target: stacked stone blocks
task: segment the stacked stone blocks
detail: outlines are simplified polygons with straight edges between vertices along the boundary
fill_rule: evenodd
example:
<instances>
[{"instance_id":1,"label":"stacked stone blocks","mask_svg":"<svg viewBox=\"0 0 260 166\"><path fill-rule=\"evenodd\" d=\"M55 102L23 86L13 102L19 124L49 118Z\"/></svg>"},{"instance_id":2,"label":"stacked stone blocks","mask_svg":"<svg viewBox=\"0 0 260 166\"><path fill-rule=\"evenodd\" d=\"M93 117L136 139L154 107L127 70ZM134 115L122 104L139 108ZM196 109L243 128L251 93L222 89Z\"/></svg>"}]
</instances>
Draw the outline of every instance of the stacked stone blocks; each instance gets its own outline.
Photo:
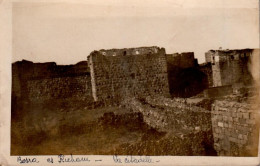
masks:
<instances>
[{"instance_id":1,"label":"stacked stone blocks","mask_svg":"<svg viewBox=\"0 0 260 166\"><path fill-rule=\"evenodd\" d=\"M120 100L125 96L129 96L142 97L157 94L164 96L169 96L169 90L167 72L167 67L164 49L156 48L153 53L152 50L146 54L139 54L129 55L128 52L133 52L133 50L129 51L115 50L115 54L109 53L104 54L104 51L98 51L92 52L89 58L89 63L91 75L92 89L94 100L97 101L101 100L102 101L111 100L115 101Z\"/></svg>"},{"instance_id":2,"label":"stacked stone blocks","mask_svg":"<svg viewBox=\"0 0 260 166\"><path fill-rule=\"evenodd\" d=\"M252 152L255 156L254 148L257 148L257 143L258 133L257 135L258 130L257 117L259 117L257 109L251 108L252 105L247 103L240 103L232 101L215 101L212 107L212 124L214 139L214 146L217 151L219 155L235 156L248 155L252 155Z\"/></svg>"}]
</instances>

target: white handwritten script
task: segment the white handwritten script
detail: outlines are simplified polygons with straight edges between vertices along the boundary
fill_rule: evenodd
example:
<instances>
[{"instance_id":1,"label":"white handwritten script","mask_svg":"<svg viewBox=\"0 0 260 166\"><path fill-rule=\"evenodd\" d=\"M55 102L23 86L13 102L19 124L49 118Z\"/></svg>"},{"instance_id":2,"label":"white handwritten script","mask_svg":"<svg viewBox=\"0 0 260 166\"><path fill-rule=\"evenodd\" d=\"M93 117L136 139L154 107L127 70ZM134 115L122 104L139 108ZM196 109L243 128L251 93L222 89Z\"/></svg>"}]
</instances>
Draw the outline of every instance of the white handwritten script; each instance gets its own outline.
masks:
<instances>
[{"instance_id":1,"label":"white handwritten script","mask_svg":"<svg viewBox=\"0 0 260 166\"><path fill-rule=\"evenodd\" d=\"M48 164L57 163L61 164L64 163L78 163L82 162L86 163L101 162L110 162L108 161L103 161L102 158L98 159L91 159L91 157L87 156L80 156L66 155L61 154L56 157L48 157L47 159L43 160L41 160L34 156L18 156L17 158L17 162L20 164L28 164L46 163L50 163ZM111 162L113 162L117 164L128 163L148 163L161 162L158 160L154 161L151 156L123 156L113 155L110 161Z\"/></svg>"}]
</instances>

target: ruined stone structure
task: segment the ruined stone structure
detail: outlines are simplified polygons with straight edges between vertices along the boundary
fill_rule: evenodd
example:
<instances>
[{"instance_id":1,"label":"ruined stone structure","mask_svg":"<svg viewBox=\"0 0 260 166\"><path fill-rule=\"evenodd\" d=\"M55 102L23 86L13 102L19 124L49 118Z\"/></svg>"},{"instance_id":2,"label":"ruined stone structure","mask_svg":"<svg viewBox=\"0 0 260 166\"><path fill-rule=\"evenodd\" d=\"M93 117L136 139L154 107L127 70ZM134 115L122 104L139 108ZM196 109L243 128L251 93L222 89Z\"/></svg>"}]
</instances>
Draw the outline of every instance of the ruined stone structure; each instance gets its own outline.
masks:
<instances>
[{"instance_id":1,"label":"ruined stone structure","mask_svg":"<svg viewBox=\"0 0 260 166\"><path fill-rule=\"evenodd\" d=\"M259 103L254 103L230 101L226 99L227 100L216 100L212 106L212 123L214 139L214 145L215 149L219 155L226 156L257 156L258 146L258 135L259 135L258 131L259 125L258 123L259 115L258 111L259 107Z\"/></svg>"},{"instance_id":2,"label":"ruined stone structure","mask_svg":"<svg viewBox=\"0 0 260 166\"><path fill-rule=\"evenodd\" d=\"M202 142L206 140L216 149L218 155L237 156L254 156L257 152L256 145L258 133L255 132L258 127L257 121L259 105L254 105L250 102L246 100L239 100L244 97L249 99L257 94L250 94L248 89L255 90L251 86L252 76L249 69L250 63L250 58L256 51L251 49L235 50L211 50L206 53L206 63L198 65L193 53L170 54L166 54L164 48L154 47L138 47L140 48L116 49L93 51L88 57L88 61L83 61L73 65L58 65L54 62L50 63L33 63L29 61L24 61L17 62L12 65L12 116L14 115L13 110L21 110L17 106L19 101L27 101L24 103L47 103L47 101L54 103L58 101L68 101L73 104L75 100L79 100L79 103L85 103L84 108L89 109L86 106L98 104L103 101L102 106L108 104L115 103L130 109L129 112L138 113L147 125L161 132L175 133L175 140L181 141L183 135L197 134L200 133L206 134L208 138L196 138ZM186 98L195 96L195 101L202 99L206 101L194 103L188 102ZM196 143L195 149L207 149L199 143ZM224 98L228 95L232 95L239 99L234 99ZM193 145L186 138L189 145ZM257 52L259 57L259 49ZM180 133L175 131L183 131Z\"/></svg>"},{"instance_id":3,"label":"ruined stone structure","mask_svg":"<svg viewBox=\"0 0 260 166\"><path fill-rule=\"evenodd\" d=\"M127 95L139 97L142 97L150 95L159 94L163 96L169 96L169 90L167 74L167 67L165 53L165 49L157 47L139 47L141 48L120 49L104 50L96 51L92 52L88 58L91 75L92 91L94 100L96 101L100 100L104 101L109 100L119 100L123 97Z\"/></svg>"},{"instance_id":4,"label":"ruined stone structure","mask_svg":"<svg viewBox=\"0 0 260 166\"><path fill-rule=\"evenodd\" d=\"M158 144L158 141L154 142L151 146L155 148L155 153L150 153L153 155L163 155L161 154L170 155L180 155L187 145L191 147L189 155L200 155L204 153L208 155L216 155L216 152L213 147L214 142L212 130L211 115L211 111L201 107L199 103L195 103L181 98L176 98L172 99L159 96L155 96L153 97L149 96L144 99L140 101L133 98L128 99L123 102L124 106L128 108L134 112L141 113L143 118L143 121L150 126L158 131L168 133L168 136L170 136L170 140L166 142L168 147L166 151L158 153L157 151L161 151L161 147L164 147L164 141L160 142L161 139L159 140L160 144ZM160 147L154 147L154 145L158 145ZM184 145L180 142L185 142ZM178 149L178 146L183 147Z\"/></svg>"},{"instance_id":5,"label":"ruined stone structure","mask_svg":"<svg viewBox=\"0 0 260 166\"><path fill-rule=\"evenodd\" d=\"M212 87L213 85L213 81L212 68L212 64L210 63L206 63L208 62L200 64L199 65L199 70L204 73L207 77L206 76L207 80L207 88Z\"/></svg>"},{"instance_id":6,"label":"ruined stone structure","mask_svg":"<svg viewBox=\"0 0 260 166\"><path fill-rule=\"evenodd\" d=\"M35 102L42 102L47 100L60 99L75 99L79 100L92 101L91 84L90 73L86 61L80 62L75 65L56 65L56 63L33 63L29 61L20 61L22 62L17 62L12 65L12 72L13 76L12 87L12 98L19 98Z\"/></svg>"},{"instance_id":7,"label":"ruined stone structure","mask_svg":"<svg viewBox=\"0 0 260 166\"><path fill-rule=\"evenodd\" d=\"M72 98L81 100L96 101L114 101L122 98L122 96L129 95L137 97L142 97L155 94L160 94L164 96L169 96L169 92L172 96L183 97L189 97L195 95L208 87L208 79L211 73L208 69L208 66L198 67L194 58L194 52L185 53L165 54L165 48L154 47L145 47L122 49L116 49L93 51L88 58L89 62L81 62L75 65L57 65L53 62L47 63L33 63L29 61L23 61L14 63L12 67L13 72L13 96L36 101Z\"/></svg>"},{"instance_id":8,"label":"ruined stone structure","mask_svg":"<svg viewBox=\"0 0 260 166\"><path fill-rule=\"evenodd\" d=\"M170 132L176 133L177 131L183 133L190 133L198 131L211 132L211 112L201 107L196 106L196 104L189 102L182 98L177 98L171 99L160 96L156 96L154 97L148 96L141 102L135 99L127 99L123 104L135 111L142 113L145 122L151 126L159 131Z\"/></svg>"},{"instance_id":9,"label":"ruined stone structure","mask_svg":"<svg viewBox=\"0 0 260 166\"><path fill-rule=\"evenodd\" d=\"M243 49L241 50L211 50L205 54L206 56L206 60L207 62L211 62L212 66L213 83L213 87L221 86L230 85L237 83L242 82L247 85L251 80L252 78L249 72L248 66L249 60L253 50L251 49Z\"/></svg>"},{"instance_id":10,"label":"ruined stone structure","mask_svg":"<svg viewBox=\"0 0 260 166\"><path fill-rule=\"evenodd\" d=\"M186 53L182 53L166 54L168 77L170 93L172 97L190 97L195 95L201 92L209 86L208 83L211 77L211 68L208 67L210 66L198 66L197 61L194 57L194 53L192 52L188 52Z\"/></svg>"},{"instance_id":11,"label":"ruined stone structure","mask_svg":"<svg viewBox=\"0 0 260 166\"><path fill-rule=\"evenodd\" d=\"M194 57L194 53L192 52L186 52L184 53L180 53L166 54L167 62L169 64L172 66L175 66L181 68L186 68L195 67L196 63L196 61Z\"/></svg>"}]
</instances>

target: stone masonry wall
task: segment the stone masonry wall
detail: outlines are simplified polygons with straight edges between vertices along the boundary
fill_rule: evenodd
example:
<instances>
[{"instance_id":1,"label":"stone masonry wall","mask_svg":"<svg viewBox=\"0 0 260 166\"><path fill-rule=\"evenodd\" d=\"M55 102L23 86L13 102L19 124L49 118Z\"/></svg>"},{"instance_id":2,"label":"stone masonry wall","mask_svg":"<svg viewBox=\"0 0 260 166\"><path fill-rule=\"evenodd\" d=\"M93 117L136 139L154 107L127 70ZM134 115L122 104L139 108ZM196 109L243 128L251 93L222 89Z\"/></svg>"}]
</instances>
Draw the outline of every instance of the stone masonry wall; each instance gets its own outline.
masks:
<instances>
[{"instance_id":1,"label":"stone masonry wall","mask_svg":"<svg viewBox=\"0 0 260 166\"><path fill-rule=\"evenodd\" d=\"M208 80L207 72L206 72L202 71L201 68L198 68L198 64L194 58L194 53L192 52L185 52L187 53L182 53L166 54L167 68L168 73L169 89L170 93L172 97L183 97L185 98L190 97L196 95L200 93L206 88L208 87L208 83L207 78ZM202 68L204 69L206 70L206 68Z\"/></svg>"},{"instance_id":2,"label":"stone masonry wall","mask_svg":"<svg viewBox=\"0 0 260 166\"><path fill-rule=\"evenodd\" d=\"M167 62L167 64L173 66L177 67L184 68L194 67L195 65L194 53L192 52L185 52L187 53L182 53L166 54Z\"/></svg>"},{"instance_id":3,"label":"stone masonry wall","mask_svg":"<svg viewBox=\"0 0 260 166\"><path fill-rule=\"evenodd\" d=\"M218 154L224 156L257 156L258 138L258 132L259 128L257 122L259 118L258 112L259 104L254 106L246 102L240 102L230 101L216 100L212 106L212 123L214 139L214 147Z\"/></svg>"},{"instance_id":4,"label":"stone masonry wall","mask_svg":"<svg viewBox=\"0 0 260 166\"><path fill-rule=\"evenodd\" d=\"M203 72L207 77L208 85L208 87L212 87L213 86L213 82L212 69L212 64L210 63L204 63L199 65L199 70Z\"/></svg>"},{"instance_id":5,"label":"stone masonry wall","mask_svg":"<svg viewBox=\"0 0 260 166\"><path fill-rule=\"evenodd\" d=\"M43 100L50 100L62 98L63 99L68 98L72 98L82 100L92 100L91 85L90 77L89 75L87 76L67 77L63 77L51 78L43 79L29 80L27 84L28 91L29 95L29 99L32 101Z\"/></svg>"},{"instance_id":6,"label":"stone masonry wall","mask_svg":"<svg viewBox=\"0 0 260 166\"><path fill-rule=\"evenodd\" d=\"M167 98L160 96L149 96L142 100L138 100L133 98L129 98L124 101L123 104L126 107L131 111L141 113L144 121L147 125L153 128L162 133L167 133L166 139L170 139L166 142L163 138L154 142L144 141L137 143L137 145L125 146L124 151L127 151L127 154L132 154L132 149L143 147L147 150L146 150L144 154L149 155L161 155L165 153L165 155L210 155L215 156L216 152L213 147L214 142L213 137L211 123L210 113L211 112L195 105L200 103L194 103L191 101L187 103L186 99L181 98L177 98L173 99ZM148 150L147 145L153 149L152 151Z\"/></svg>"},{"instance_id":7,"label":"stone masonry wall","mask_svg":"<svg viewBox=\"0 0 260 166\"><path fill-rule=\"evenodd\" d=\"M250 58L252 54L252 49L245 49L241 50L212 50L206 53L207 60L211 59L213 78L213 86L215 87L220 86L231 85L235 83L241 82L246 84L250 83L251 79L251 76L249 72L249 65L248 65Z\"/></svg>"},{"instance_id":8,"label":"stone masonry wall","mask_svg":"<svg viewBox=\"0 0 260 166\"><path fill-rule=\"evenodd\" d=\"M179 133L192 133L198 131L211 131L211 115L209 111L190 103L186 103L186 100L179 98L172 99L166 98L160 96L154 97L146 97L145 101L140 102L140 101L133 99L129 99L125 101L125 105L129 107L134 111L142 112L145 121L148 125L158 130L159 131L172 132L176 134Z\"/></svg>"},{"instance_id":9,"label":"stone masonry wall","mask_svg":"<svg viewBox=\"0 0 260 166\"><path fill-rule=\"evenodd\" d=\"M167 73L167 68L164 48L151 47L151 49L147 48L142 51L137 54L130 54L131 52L135 52L134 49L124 50L126 49L113 50L115 54L112 54L110 49L108 53L104 51L95 51L90 54L89 59L89 63L91 75L92 88L93 96L95 101L102 100L100 101L115 100L119 100L128 95L137 97L141 97L150 95L159 94L165 96L169 95L169 91ZM135 48L137 51L141 48ZM145 51L147 49L151 51ZM143 52L146 54L141 54Z\"/></svg>"},{"instance_id":10,"label":"stone masonry wall","mask_svg":"<svg viewBox=\"0 0 260 166\"><path fill-rule=\"evenodd\" d=\"M110 56L131 55L136 55L151 54L158 53L159 49L158 47L154 46L150 47L145 47L131 48L115 49L111 49L105 50L103 49L99 50L100 53L105 56Z\"/></svg>"},{"instance_id":11,"label":"stone masonry wall","mask_svg":"<svg viewBox=\"0 0 260 166\"><path fill-rule=\"evenodd\" d=\"M15 63L12 66L12 103L20 101L27 100L35 102L42 102L47 100L68 99L78 100L93 101L92 93L91 88L91 81L90 74L87 62L85 61L80 62L74 65L57 65L53 62L45 63L35 63L28 61L23 60Z\"/></svg>"}]
</instances>

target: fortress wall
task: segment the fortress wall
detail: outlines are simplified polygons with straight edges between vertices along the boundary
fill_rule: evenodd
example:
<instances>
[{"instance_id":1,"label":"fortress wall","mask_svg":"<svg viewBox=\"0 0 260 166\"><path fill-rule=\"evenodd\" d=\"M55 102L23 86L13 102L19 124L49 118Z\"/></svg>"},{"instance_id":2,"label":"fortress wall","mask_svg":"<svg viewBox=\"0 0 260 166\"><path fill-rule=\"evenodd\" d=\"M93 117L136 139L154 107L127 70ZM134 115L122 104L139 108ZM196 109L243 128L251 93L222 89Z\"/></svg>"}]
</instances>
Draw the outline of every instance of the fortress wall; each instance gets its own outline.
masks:
<instances>
[{"instance_id":1,"label":"fortress wall","mask_svg":"<svg viewBox=\"0 0 260 166\"><path fill-rule=\"evenodd\" d=\"M194 67L195 65L194 53L192 52L186 52L184 53L178 53L170 54L166 54L167 62L168 65L177 67L181 68L185 68Z\"/></svg>"},{"instance_id":2,"label":"fortress wall","mask_svg":"<svg viewBox=\"0 0 260 166\"><path fill-rule=\"evenodd\" d=\"M166 112L164 119L162 123L166 123L168 126L168 128L172 128L172 127L179 130L196 132L197 131L207 131L211 130L210 111L200 107L197 107L195 104L187 102L185 99L181 98L176 98L172 99L161 97L146 97L146 102L153 107L156 107L163 108ZM162 110L158 110L158 114L161 114Z\"/></svg>"},{"instance_id":3,"label":"fortress wall","mask_svg":"<svg viewBox=\"0 0 260 166\"><path fill-rule=\"evenodd\" d=\"M114 56L131 55L138 55L149 54L153 54L158 53L159 49L158 47L154 46L150 47L145 47L131 48L115 49L109 49L107 50L103 49L99 50L100 53L105 56Z\"/></svg>"},{"instance_id":4,"label":"fortress wall","mask_svg":"<svg viewBox=\"0 0 260 166\"><path fill-rule=\"evenodd\" d=\"M53 100L54 102L58 99L69 99L82 100L93 101L91 87L90 75L87 63L85 60L74 65L56 65L56 63L33 63L29 61L21 61L13 64L12 67L12 98L15 100L19 99L32 101L37 102L42 102L46 100Z\"/></svg>"},{"instance_id":5,"label":"fortress wall","mask_svg":"<svg viewBox=\"0 0 260 166\"><path fill-rule=\"evenodd\" d=\"M198 66L195 59L194 58L194 53L192 52L185 52L187 53L182 53L166 54L168 77L170 93L172 97L190 97L196 95L200 93L206 88L208 88L208 79L209 79L207 71L206 72L207 68L204 67L205 71L202 71Z\"/></svg>"},{"instance_id":6,"label":"fortress wall","mask_svg":"<svg viewBox=\"0 0 260 166\"><path fill-rule=\"evenodd\" d=\"M205 64L200 64L199 66L199 70L204 73L207 77L208 85L208 87L212 87L213 85L213 80L212 71L212 67L211 63L203 63Z\"/></svg>"},{"instance_id":7,"label":"fortress wall","mask_svg":"<svg viewBox=\"0 0 260 166\"><path fill-rule=\"evenodd\" d=\"M47 100L71 98L82 100L92 100L91 85L90 77L89 75L87 76L63 77L49 78L44 79L28 80L27 84L27 88L29 96L29 99L32 101Z\"/></svg>"},{"instance_id":8,"label":"fortress wall","mask_svg":"<svg viewBox=\"0 0 260 166\"><path fill-rule=\"evenodd\" d=\"M214 139L214 146L218 154L218 155L233 156L256 156L257 154L259 125L257 123L258 118L259 120L259 115L258 111L259 105L250 104L247 102L240 102L228 101L216 100L212 106L212 123Z\"/></svg>"},{"instance_id":9,"label":"fortress wall","mask_svg":"<svg viewBox=\"0 0 260 166\"><path fill-rule=\"evenodd\" d=\"M113 54L110 50L104 55L102 50L92 52L88 59L90 68L92 87L93 96L96 101L100 100L105 101L109 100L118 101L127 96L143 97L145 96L159 94L165 96L169 95L169 90L167 74L167 68L164 48L158 48L156 49L152 47L151 49L155 49L155 52L145 52L144 50L139 52L141 54L134 54L128 55L132 52L136 52L133 50L140 50L140 48L126 50L126 55L124 50L113 50L114 52Z\"/></svg>"},{"instance_id":10,"label":"fortress wall","mask_svg":"<svg viewBox=\"0 0 260 166\"><path fill-rule=\"evenodd\" d=\"M187 103L184 99L178 98L180 99L170 99L158 96L159 97L146 97L145 101L141 102L137 100L133 99L128 99L125 103L128 107L135 111L143 113L144 120L148 125L160 131L168 132L191 133L199 131L211 131L211 116L210 111L203 109L205 108L198 107L193 104Z\"/></svg>"},{"instance_id":11,"label":"fortress wall","mask_svg":"<svg viewBox=\"0 0 260 166\"><path fill-rule=\"evenodd\" d=\"M241 102L216 100L212 105L212 110L210 111L189 102L181 98L169 99L161 97L148 97L143 101L139 101L132 99L127 100L125 105L126 105L134 111L141 112L144 120L148 125L158 130L158 131L174 133L176 135L181 135L187 133L195 133L201 131L207 133L214 143L214 148L220 156L256 156L257 152L259 131L259 125L256 119L259 119L259 115L258 111L259 105L255 105L251 104L246 101Z\"/></svg>"},{"instance_id":12,"label":"fortress wall","mask_svg":"<svg viewBox=\"0 0 260 166\"><path fill-rule=\"evenodd\" d=\"M212 64L212 71L213 83L213 87L224 86L222 82L221 71L221 64L218 62L214 64ZM229 75L228 75L227 78L231 76Z\"/></svg>"},{"instance_id":13,"label":"fortress wall","mask_svg":"<svg viewBox=\"0 0 260 166\"><path fill-rule=\"evenodd\" d=\"M140 101L133 98L129 98L124 101L124 106L131 110L131 111L141 113L143 117L143 121L149 126L155 129L160 132L166 132L169 137L171 141L167 142L167 147L173 149L173 150L169 152L172 155L179 155L185 151L193 155L200 155L206 152L207 154L216 155L216 153L213 147L214 142L213 137L211 125L211 112L199 107L198 107L193 104L187 104L185 100L180 98L174 100L160 96L155 97L146 97L146 99ZM178 140L184 144L184 146L173 143ZM163 142L158 149L159 150L164 148ZM191 148L189 150L185 148L186 146ZM138 147L142 146L141 142ZM176 147L180 145L180 148Z\"/></svg>"},{"instance_id":14,"label":"fortress wall","mask_svg":"<svg viewBox=\"0 0 260 166\"><path fill-rule=\"evenodd\" d=\"M235 83L243 83L247 84L251 82L252 77L250 73L249 72L249 60L252 54L253 49L245 49L241 50L212 50L206 53L207 60L211 59L213 78L213 86L215 87L220 86L231 85Z\"/></svg>"}]
</instances>

